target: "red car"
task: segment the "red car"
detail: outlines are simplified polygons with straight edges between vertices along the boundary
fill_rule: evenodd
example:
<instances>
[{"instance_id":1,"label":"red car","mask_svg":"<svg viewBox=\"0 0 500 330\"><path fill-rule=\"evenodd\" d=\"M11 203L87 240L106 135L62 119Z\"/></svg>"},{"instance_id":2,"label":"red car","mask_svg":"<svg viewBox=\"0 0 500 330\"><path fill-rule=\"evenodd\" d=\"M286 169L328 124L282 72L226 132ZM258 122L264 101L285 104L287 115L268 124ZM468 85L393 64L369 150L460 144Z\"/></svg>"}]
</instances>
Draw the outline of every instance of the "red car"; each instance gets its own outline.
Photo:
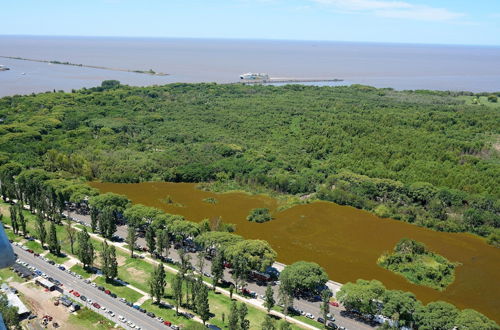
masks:
<instances>
[{"instance_id":1,"label":"red car","mask_svg":"<svg viewBox=\"0 0 500 330\"><path fill-rule=\"evenodd\" d=\"M172 324L170 321L164 321L163 324L170 327Z\"/></svg>"},{"instance_id":2,"label":"red car","mask_svg":"<svg viewBox=\"0 0 500 330\"><path fill-rule=\"evenodd\" d=\"M97 309L100 309L102 307L97 303L95 302L91 305Z\"/></svg>"},{"instance_id":3,"label":"red car","mask_svg":"<svg viewBox=\"0 0 500 330\"><path fill-rule=\"evenodd\" d=\"M330 305L335 307L339 307L339 303L334 301L332 301L328 303L330 304Z\"/></svg>"},{"instance_id":4,"label":"red car","mask_svg":"<svg viewBox=\"0 0 500 330\"><path fill-rule=\"evenodd\" d=\"M27 252L31 253L35 253L34 252L32 249L28 249Z\"/></svg>"},{"instance_id":5,"label":"red car","mask_svg":"<svg viewBox=\"0 0 500 330\"><path fill-rule=\"evenodd\" d=\"M111 294L110 290L107 290L107 288L104 292L109 295Z\"/></svg>"},{"instance_id":6,"label":"red car","mask_svg":"<svg viewBox=\"0 0 500 330\"><path fill-rule=\"evenodd\" d=\"M73 290L73 295L77 297L80 297L80 294L78 292L74 291Z\"/></svg>"}]
</instances>

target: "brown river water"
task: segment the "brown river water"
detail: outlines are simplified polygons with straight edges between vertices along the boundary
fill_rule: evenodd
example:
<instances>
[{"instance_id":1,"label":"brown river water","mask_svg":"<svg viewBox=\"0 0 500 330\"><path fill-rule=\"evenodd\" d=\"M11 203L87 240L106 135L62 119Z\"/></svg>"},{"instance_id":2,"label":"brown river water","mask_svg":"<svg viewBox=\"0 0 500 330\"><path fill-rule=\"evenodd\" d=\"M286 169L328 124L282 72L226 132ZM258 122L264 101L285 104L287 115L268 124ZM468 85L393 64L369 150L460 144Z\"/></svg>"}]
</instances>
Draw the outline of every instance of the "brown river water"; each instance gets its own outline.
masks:
<instances>
[{"instance_id":1,"label":"brown river water","mask_svg":"<svg viewBox=\"0 0 500 330\"><path fill-rule=\"evenodd\" d=\"M217 194L196 189L196 184L181 183L150 182L134 184L92 183L90 184L102 192L113 192L125 195L133 202L160 208L169 213L183 215L189 220L198 221L219 216L226 222L236 224L236 232L248 239L262 239L268 241L278 254L278 261L289 264L299 260L314 261L324 267L332 280L343 283L361 278L366 279L376 279L382 281L387 288L411 291L423 302L442 300L450 302L460 308L473 308L500 322L500 249L489 246L481 239L471 234L438 232L399 221L380 218L368 212L328 202L317 202L295 206L277 213L278 201L267 196L238 193ZM391 250L402 237L411 238L425 243L429 249L442 255L451 261L462 263L456 270L456 280L443 292L410 283L403 278L376 265L377 258L385 251ZM249 210L258 207L267 207L274 211L274 220L261 224L246 221ZM202 200L208 197L216 198L218 202L213 205ZM175 202L169 205L162 201L168 196Z\"/></svg>"}]
</instances>

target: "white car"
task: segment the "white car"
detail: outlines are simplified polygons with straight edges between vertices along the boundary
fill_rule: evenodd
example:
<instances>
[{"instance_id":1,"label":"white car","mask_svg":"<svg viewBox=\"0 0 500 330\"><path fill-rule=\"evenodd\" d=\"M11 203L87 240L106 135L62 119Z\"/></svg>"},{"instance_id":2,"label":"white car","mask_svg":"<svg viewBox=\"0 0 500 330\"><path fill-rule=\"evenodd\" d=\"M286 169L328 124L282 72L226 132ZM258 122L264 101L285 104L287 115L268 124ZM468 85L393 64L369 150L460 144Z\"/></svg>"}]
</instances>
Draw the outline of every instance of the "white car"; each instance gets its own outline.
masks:
<instances>
[{"instance_id":1,"label":"white car","mask_svg":"<svg viewBox=\"0 0 500 330\"><path fill-rule=\"evenodd\" d=\"M101 310L106 311L107 310L106 307L102 306L101 305Z\"/></svg>"},{"instance_id":2,"label":"white car","mask_svg":"<svg viewBox=\"0 0 500 330\"><path fill-rule=\"evenodd\" d=\"M112 317L116 316L115 315L114 312L113 312L110 310L108 310L108 314Z\"/></svg>"},{"instance_id":3,"label":"white car","mask_svg":"<svg viewBox=\"0 0 500 330\"><path fill-rule=\"evenodd\" d=\"M118 318L120 321L125 322L126 320L123 316L119 315Z\"/></svg>"},{"instance_id":4,"label":"white car","mask_svg":"<svg viewBox=\"0 0 500 330\"><path fill-rule=\"evenodd\" d=\"M314 315L310 313L306 313L306 315L305 316L310 319L315 319Z\"/></svg>"}]
</instances>

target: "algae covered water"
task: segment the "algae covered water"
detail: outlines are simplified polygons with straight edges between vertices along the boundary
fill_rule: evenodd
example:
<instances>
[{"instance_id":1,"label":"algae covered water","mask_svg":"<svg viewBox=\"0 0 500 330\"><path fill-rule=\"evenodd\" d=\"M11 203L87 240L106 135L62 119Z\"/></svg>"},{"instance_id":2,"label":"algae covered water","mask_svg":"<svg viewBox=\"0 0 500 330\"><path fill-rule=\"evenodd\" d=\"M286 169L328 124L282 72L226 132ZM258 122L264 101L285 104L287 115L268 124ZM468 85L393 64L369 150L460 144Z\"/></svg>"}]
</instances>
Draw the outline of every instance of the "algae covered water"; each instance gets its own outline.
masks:
<instances>
[{"instance_id":1,"label":"algae covered water","mask_svg":"<svg viewBox=\"0 0 500 330\"><path fill-rule=\"evenodd\" d=\"M151 182L132 184L96 183L90 184L102 192L113 192L125 195L133 202L160 208L169 213L183 215L189 220L196 221L220 216L226 222L236 224L236 232L246 238L267 240L278 254L278 261L288 264L299 260L314 261L324 267L332 280L343 283L361 278L366 279L376 279L382 281L387 288L414 292L422 302L442 300L455 304L458 308L473 308L500 322L499 304L500 296L500 249L487 245L484 240L471 234L438 232L399 221L380 218L367 212L350 207L328 202L314 202L309 204L297 205L280 212L277 211L278 201L267 196L238 193L217 194L196 189L196 184L182 183ZM442 292L430 288L409 283L402 277L380 267L376 263L379 256L385 251L392 250L395 245L403 236L425 243L429 249L443 256L452 262L458 262L462 265L457 267L455 281ZM246 221L250 209L264 207L272 209L275 219L262 224ZM203 200L212 197L217 203L209 203Z\"/></svg>"}]
</instances>

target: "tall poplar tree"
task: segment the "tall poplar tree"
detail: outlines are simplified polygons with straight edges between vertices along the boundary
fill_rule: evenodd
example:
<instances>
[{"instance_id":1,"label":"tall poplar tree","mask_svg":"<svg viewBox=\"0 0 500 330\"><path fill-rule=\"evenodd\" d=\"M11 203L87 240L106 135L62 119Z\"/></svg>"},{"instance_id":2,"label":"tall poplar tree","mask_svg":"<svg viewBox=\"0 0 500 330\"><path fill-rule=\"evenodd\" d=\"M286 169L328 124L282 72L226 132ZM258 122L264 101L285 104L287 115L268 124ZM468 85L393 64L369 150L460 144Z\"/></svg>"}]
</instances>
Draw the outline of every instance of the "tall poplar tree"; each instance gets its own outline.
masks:
<instances>
[{"instance_id":1,"label":"tall poplar tree","mask_svg":"<svg viewBox=\"0 0 500 330\"><path fill-rule=\"evenodd\" d=\"M153 255L155 252L156 244L155 233L155 229L150 225L149 225L146 231L145 238L147 247L151 255Z\"/></svg>"},{"instance_id":2,"label":"tall poplar tree","mask_svg":"<svg viewBox=\"0 0 500 330\"><path fill-rule=\"evenodd\" d=\"M18 221L22 231L24 237L25 236L27 235L27 221L23 213L22 207L20 206L18 206Z\"/></svg>"},{"instance_id":3,"label":"tall poplar tree","mask_svg":"<svg viewBox=\"0 0 500 330\"><path fill-rule=\"evenodd\" d=\"M93 265L94 258L94 249L90 239L90 236L84 227L83 231L79 232L77 236L78 247L77 252L78 257L83 264L85 269Z\"/></svg>"},{"instance_id":4,"label":"tall poplar tree","mask_svg":"<svg viewBox=\"0 0 500 330\"><path fill-rule=\"evenodd\" d=\"M52 254L57 255L59 255L61 249L60 244L57 237L57 233L56 226L54 222L51 222L49 230L48 240L48 244L49 250Z\"/></svg>"},{"instance_id":5,"label":"tall poplar tree","mask_svg":"<svg viewBox=\"0 0 500 330\"><path fill-rule=\"evenodd\" d=\"M47 232L46 233L45 222L44 220L39 214L36 218L36 226L39 240L41 241L42 246L45 244Z\"/></svg>"},{"instance_id":6,"label":"tall poplar tree","mask_svg":"<svg viewBox=\"0 0 500 330\"><path fill-rule=\"evenodd\" d=\"M202 320L204 325L209 319L210 317L210 310L208 296L208 288L202 283L201 283L197 286L197 290L195 298L196 311Z\"/></svg>"},{"instance_id":7,"label":"tall poplar tree","mask_svg":"<svg viewBox=\"0 0 500 330\"><path fill-rule=\"evenodd\" d=\"M161 299L163 296L165 292L166 280L166 276L164 268L163 263L161 263L156 267L155 267L151 276L149 283L151 296L156 299L156 303L160 303Z\"/></svg>"}]
</instances>

